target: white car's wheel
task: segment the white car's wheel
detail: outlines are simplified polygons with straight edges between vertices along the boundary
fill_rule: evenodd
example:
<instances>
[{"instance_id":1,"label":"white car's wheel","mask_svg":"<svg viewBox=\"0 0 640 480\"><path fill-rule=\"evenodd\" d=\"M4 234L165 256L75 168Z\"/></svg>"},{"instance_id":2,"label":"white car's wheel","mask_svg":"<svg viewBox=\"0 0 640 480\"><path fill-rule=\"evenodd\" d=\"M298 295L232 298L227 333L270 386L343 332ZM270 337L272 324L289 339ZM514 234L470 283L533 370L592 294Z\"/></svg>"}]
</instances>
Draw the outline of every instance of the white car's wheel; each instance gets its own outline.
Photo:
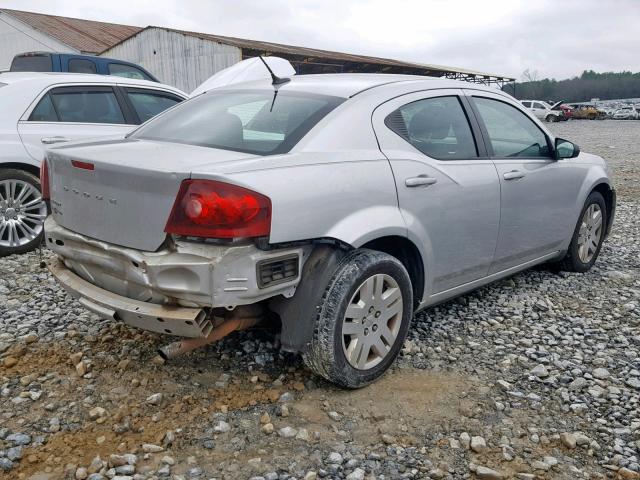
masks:
<instances>
[{"instance_id":1,"label":"white car's wheel","mask_svg":"<svg viewBox=\"0 0 640 480\"><path fill-rule=\"evenodd\" d=\"M341 262L326 290L321 303L317 306L318 315L310 348L303 356L305 363L311 370L337 385L348 388L357 388L365 386L380 377L391 365L402 347L413 313L413 305L411 281L405 268L399 260L382 252L362 249L354 251Z\"/></svg>"},{"instance_id":2,"label":"white car's wheel","mask_svg":"<svg viewBox=\"0 0 640 480\"><path fill-rule=\"evenodd\" d=\"M27 172L16 169L0 170L0 256L22 253L35 249L42 242L43 232L43 223L47 213L47 207L41 196L40 189L40 183L37 177Z\"/></svg>"}]
</instances>

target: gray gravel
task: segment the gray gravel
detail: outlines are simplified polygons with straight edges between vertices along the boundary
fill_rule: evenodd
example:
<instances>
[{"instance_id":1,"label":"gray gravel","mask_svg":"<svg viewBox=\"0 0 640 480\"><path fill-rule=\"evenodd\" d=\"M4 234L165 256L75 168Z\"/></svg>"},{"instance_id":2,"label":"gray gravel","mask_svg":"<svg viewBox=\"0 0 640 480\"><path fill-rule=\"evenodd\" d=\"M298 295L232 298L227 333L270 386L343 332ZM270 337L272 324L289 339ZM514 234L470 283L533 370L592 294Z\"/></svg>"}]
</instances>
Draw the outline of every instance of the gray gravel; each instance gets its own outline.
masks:
<instances>
[{"instance_id":1,"label":"gray gravel","mask_svg":"<svg viewBox=\"0 0 640 480\"><path fill-rule=\"evenodd\" d=\"M0 478L120 480L238 478L269 479L364 478L567 478L640 478L640 212L636 137L640 139L640 122L583 122L551 125L561 135L613 159L622 192L614 230L593 270L585 274L558 274L543 268L531 270L417 315L400 358L393 370L373 386L357 392L341 392L305 372L298 357L281 353L271 330L247 331L166 365L159 363L154 350L169 339L100 320L69 298L39 266L38 253L0 259Z\"/></svg>"}]
</instances>

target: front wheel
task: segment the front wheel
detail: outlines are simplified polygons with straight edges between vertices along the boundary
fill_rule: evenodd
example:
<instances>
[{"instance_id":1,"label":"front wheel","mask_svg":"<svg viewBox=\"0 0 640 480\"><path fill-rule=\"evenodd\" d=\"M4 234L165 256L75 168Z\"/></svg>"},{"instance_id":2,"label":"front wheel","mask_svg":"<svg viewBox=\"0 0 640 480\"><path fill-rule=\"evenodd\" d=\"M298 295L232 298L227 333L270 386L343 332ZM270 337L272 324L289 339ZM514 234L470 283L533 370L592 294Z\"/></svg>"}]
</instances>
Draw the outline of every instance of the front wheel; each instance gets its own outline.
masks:
<instances>
[{"instance_id":1,"label":"front wheel","mask_svg":"<svg viewBox=\"0 0 640 480\"><path fill-rule=\"evenodd\" d=\"M593 266L599 254L605 235L607 220L607 216L606 205L603 196L598 192L592 192L588 197L583 208L579 221L575 228L573 236L567 253L565 257L559 264L561 270L576 272L586 272Z\"/></svg>"},{"instance_id":2,"label":"front wheel","mask_svg":"<svg viewBox=\"0 0 640 480\"><path fill-rule=\"evenodd\" d=\"M396 358L402 346L413 315L413 303L411 281L406 269L399 260L387 254L371 250L361 249L353 252L343 260L326 288L324 296L316 309L318 313L312 341L303 358L306 365L317 374L342 387L349 388L360 388L372 382L384 374Z\"/></svg>"},{"instance_id":3,"label":"front wheel","mask_svg":"<svg viewBox=\"0 0 640 480\"><path fill-rule=\"evenodd\" d=\"M552 115L548 115L546 118L546 121L549 123L556 122L556 116Z\"/></svg>"},{"instance_id":4,"label":"front wheel","mask_svg":"<svg viewBox=\"0 0 640 480\"><path fill-rule=\"evenodd\" d=\"M0 173L0 257L12 254L24 253L36 248L42 240L43 234L43 223L47 213L47 207L41 196L39 179L28 172L16 169L2 169Z\"/></svg>"}]
</instances>

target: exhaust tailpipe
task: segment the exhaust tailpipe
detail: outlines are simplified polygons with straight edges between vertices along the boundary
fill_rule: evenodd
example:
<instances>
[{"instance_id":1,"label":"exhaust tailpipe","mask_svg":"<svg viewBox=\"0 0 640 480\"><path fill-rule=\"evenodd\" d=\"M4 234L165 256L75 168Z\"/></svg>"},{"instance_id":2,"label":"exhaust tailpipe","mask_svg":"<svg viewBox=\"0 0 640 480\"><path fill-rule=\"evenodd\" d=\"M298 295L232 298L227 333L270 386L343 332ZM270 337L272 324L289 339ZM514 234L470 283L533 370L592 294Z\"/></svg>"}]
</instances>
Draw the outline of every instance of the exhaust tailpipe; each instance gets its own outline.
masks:
<instances>
[{"instance_id":1,"label":"exhaust tailpipe","mask_svg":"<svg viewBox=\"0 0 640 480\"><path fill-rule=\"evenodd\" d=\"M247 309L238 308L234 314L218 326L213 329L209 335L205 337L184 339L164 346L159 349L158 353L165 361L171 359L200 347L217 341L236 331L247 329L259 323L262 318L261 315L257 315L255 311L252 312ZM250 314L252 316L242 316L243 312L246 315Z\"/></svg>"}]
</instances>

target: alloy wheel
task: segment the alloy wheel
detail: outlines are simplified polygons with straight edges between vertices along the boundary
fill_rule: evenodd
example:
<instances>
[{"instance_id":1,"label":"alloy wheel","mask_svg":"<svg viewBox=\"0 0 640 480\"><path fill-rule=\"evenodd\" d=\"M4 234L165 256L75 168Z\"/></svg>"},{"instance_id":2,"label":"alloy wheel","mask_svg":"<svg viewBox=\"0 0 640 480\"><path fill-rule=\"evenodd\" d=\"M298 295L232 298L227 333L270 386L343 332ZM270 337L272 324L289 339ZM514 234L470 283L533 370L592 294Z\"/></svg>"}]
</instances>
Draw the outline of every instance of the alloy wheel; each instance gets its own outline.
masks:
<instances>
[{"instance_id":1,"label":"alloy wheel","mask_svg":"<svg viewBox=\"0 0 640 480\"><path fill-rule=\"evenodd\" d=\"M379 364L391 350L396 341L402 321L403 307L402 293L397 282L391 276L384 274L375 274L364 281L355 292L348 305L342 324L342 335L343 351L348 362L353 367L360 370L368 370Z\"/></svg>"},{"instance_id":2,"label":"alloy wheel","mask_svg":"<svg viewBox=\"0 0 640 480\"><path fill-rule=\"evenodd\" d=\"M597 203L593 203L587 207L582 218L578 236L578 256L581 262L588 263L592 260L599 246L603 231L603 217L601 208Z\"/></svg>"},{"instance_id":3,"label":"alloy wheel","mask_svg":"<svg viewBox=\"0 0 640 480\"><path fill-rule=\"evenodd\" d=\"M43 229L43 223L47 213L47 208L38 189L33 185L25 181L17 179L0 180L0 246L9 248L22 246L28 244L38 237Z\"/></svg>"}]
</instances>

